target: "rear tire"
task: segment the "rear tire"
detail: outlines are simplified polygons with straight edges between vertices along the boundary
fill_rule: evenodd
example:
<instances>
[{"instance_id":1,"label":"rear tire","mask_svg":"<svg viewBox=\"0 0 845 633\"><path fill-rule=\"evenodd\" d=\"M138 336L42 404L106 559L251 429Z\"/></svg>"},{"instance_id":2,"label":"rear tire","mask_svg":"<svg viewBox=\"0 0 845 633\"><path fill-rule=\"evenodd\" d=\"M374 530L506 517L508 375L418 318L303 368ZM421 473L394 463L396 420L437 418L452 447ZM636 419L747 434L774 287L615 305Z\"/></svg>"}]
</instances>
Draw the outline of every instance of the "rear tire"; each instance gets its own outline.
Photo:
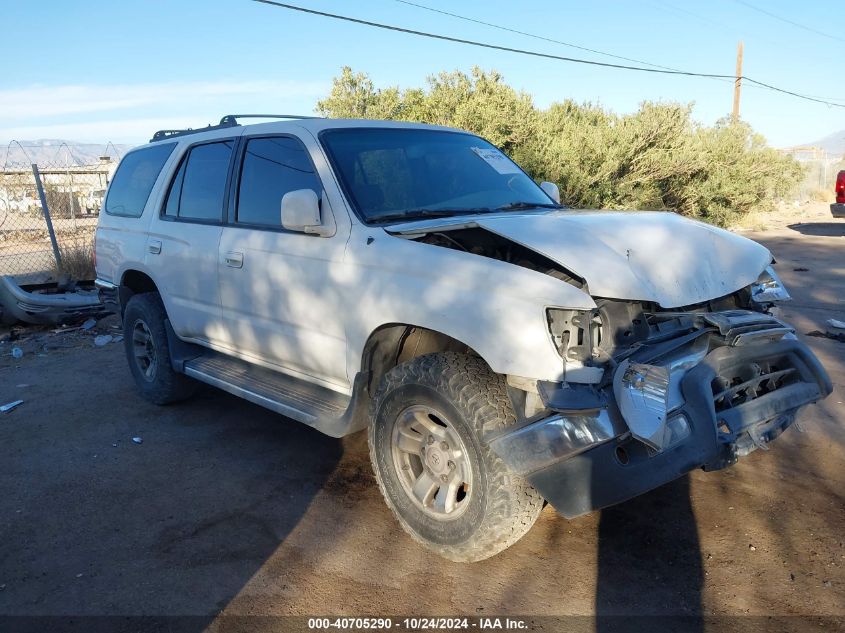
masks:
<instances>
[{"instance_id":1,"label":"rear tire","mask_svg":"<svg viewBox=\"0 0 845 633\"><path fill-rule=\"evenodd\" d=\"M124 339L125 349L130 370L143 397L153 403L163 405L186 399L195 393L197 383L186 376L173 370L171 363L170 351L165 326L166 312L158 292L149 292L134 295L129 299L123 317Z\"/></svg>"},{"instance_id":2,"label":"rear tire","mask_svg":"<svg viewBox=\"0 0 845 633\"><path fill-rule=\"evenodd\" d=\"M387 503L403 528L419 543L448 559L459 562L478 561L497 554L519 540L533 525L542 509L544 500L529 483L509 469L483 440L490 432L515 424L515 418L502 377L492 372L480 358L456 353L439 353L419 357L396 367L385 375L373 399L371 424L368 433L370 455L377 481Z\"/></svg>"}]
</instances>

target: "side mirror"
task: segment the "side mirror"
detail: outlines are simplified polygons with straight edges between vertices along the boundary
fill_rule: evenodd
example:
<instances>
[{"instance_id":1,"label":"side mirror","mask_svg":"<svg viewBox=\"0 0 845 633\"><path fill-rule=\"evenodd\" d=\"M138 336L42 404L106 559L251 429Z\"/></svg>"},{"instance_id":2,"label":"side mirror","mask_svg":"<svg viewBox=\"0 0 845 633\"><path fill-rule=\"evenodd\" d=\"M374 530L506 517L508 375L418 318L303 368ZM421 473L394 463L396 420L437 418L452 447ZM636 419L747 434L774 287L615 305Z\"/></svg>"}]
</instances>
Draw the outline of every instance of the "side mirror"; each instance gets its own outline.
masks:
<instances>
[{"instance_id":1,"label":"side mirror","mask_svg":"<svg viewBox=\"0 0 845 633\"><path fill-rule=\"evenodd\" d=\"M540 188L551 198L558 204L560 204L560 194L558 186L554 183L545 181L540 184Z\"/></svg>"},{"instance_id":2,"label":"side mirror","mask_svg":"<svg viewBox=\"0 0 845 633\"><path fill-rule=\"evenodd\" d=\"M281 202L281 222L283 227L288 230L320 235L328 234L321 220L320 199L312 189L302 189L289 192L284 195Z\"/></svg>"}]
</instances>

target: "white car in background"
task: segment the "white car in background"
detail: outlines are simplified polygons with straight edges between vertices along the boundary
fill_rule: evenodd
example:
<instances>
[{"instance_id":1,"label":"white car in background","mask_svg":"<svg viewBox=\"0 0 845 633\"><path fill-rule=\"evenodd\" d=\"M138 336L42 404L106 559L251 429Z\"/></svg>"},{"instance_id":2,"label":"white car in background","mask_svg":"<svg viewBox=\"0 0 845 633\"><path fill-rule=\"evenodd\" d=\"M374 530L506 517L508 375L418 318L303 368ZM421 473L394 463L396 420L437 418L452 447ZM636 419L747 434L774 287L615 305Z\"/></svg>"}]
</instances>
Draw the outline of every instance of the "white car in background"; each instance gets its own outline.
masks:
<instances>
[{"instance_id":1,"label":"white car in background","mask_svg":"<svg viewBox=\"0 0 845 633\"><path fill-rule=\"evenodd\" d=\"M87 214L99 213L100 211L105 194L105 189L96 189L90 191L85 198L84 203L85 210Z\"/></svg>"}]
</instances>

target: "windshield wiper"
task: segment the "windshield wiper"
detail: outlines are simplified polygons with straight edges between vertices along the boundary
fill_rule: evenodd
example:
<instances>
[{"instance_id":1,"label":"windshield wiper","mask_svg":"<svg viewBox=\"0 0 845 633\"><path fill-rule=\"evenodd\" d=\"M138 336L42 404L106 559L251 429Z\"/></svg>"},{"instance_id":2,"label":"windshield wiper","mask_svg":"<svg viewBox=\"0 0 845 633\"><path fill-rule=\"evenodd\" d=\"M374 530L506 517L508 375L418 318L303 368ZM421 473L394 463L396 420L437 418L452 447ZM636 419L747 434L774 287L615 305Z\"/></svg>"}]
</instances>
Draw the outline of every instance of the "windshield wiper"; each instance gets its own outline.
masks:
<instances>
[{"instance_id":1,"label":"windshield wiper","mask_svg":"<svg viewBox=\"0 0 845 633\"><path fill-rule=\"evenodd\" d=\"M537 203L518 201L503 205L495 208L496 211L521 210L537 208L548 208L557 209L564 208L563 205L559 205L554 203Z\"/></svg>"},{"instance_id":2,"label":"windshield wiper","mask_svg":"<svg viewBox=\"0 0 845 633\"><path fill-rule=\"evenodd\" d=\"M479 207L477 208L450 208L434 209L428 208L410 209L402 211L390 213L369 218L370 221L377 222L394 220L427 218L450 217L459 215L489 212L492 210L487 207Z\"/></svg>"}]
</instances>

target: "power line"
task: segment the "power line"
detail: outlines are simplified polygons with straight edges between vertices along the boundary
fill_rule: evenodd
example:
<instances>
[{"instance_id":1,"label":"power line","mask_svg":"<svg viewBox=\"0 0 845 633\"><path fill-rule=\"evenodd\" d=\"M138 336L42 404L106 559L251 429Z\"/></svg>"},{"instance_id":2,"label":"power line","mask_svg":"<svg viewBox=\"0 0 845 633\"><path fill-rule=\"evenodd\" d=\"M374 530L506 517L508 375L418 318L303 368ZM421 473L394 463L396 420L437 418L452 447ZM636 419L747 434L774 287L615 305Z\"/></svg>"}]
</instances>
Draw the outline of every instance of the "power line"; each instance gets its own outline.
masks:
<instances>
[{"instance_id":1,"label":"power line","mask_svg":"<svg viewBox=\"0 0 845 633\"><path fill-rule=\"evenodd\" d=\"M845 42L845 38L843 38L823 32L778 15L754 5L744 0L734 0L739 4L777 20L818 35L838 41Z\"/></svg>"},{"instance_id":2,"label":"power line","mask_svg":"<svg viewBox=\"0 0 845 633\"><path fill-rule=\"evenodd\" d=\"M845 103L838 103L824 99L790 91L762 82L756 80L746 76L742 76L741 79L762 87L781 93L793 96L798 98L831 106L845 108ZM840 101L845 101L845 100L836 99Z\"/></svg>"},{"instance_id":3,"label":"power line","mask_svg":"<svg viewBox=\"0 0 845 633\"><path fill-rule=\"evenodd\" d=\"M513 33L556 44L613 58L662 69L668 70L679 71L677 69L610 53L539 35L515 29L438 9L406 0L394 0L396 2L462 20Z\"/></svg>"},{"instance_id":4,"label":"power line","mask_svg":"<svg viewBox=\"0 0 845 633\"><path fill-rule=\"evenodd\" d=\"M394 0L397 2L455 18L501 30L518 34L540 40L558 44L610 57L663 69L684 72L676 68L664 66L636 59L608 53L597 49L593 49L519 30L438 9L407 0ZM706 77L717 81L735 83L736 78L732 76L726 77ZM704 19L697 15L682 9L677 9L699 18ZM761 86L750 85L750 87L760 90L766 90ZM823 96L815 98L825 99ZM838 99L831 98L832 102Z\"/></svg>"},{"instance_id":5,"label":"power line","mask_svg":"<svg viewBox=\"0 0 845 633\"><path fill-rule=\"evenodd\" d=\"M658 5L654 5L652 1L653 6L664 11L667 9L676 13L680 13L694 18L700 21L716 27L720 29L731 28L726 25L710 18L678 6L666 0L652 0L658 3Z\"/></svg>"},{"instance_id":6,"label":"power line","mask_svg":"<svg viewBox=\"0 0 845 633\"><path fill-rule=\"evenodd\" d=\"M688 71L651 68L617 64L569 57L503 46L410 29L316 10L288 4L271 0L252 0L256 2L287 9L383 29L435 39L485 48L568 62L645 72L691 76L735 79L734 75L699 73Z\"/></svg>"},{"instance_id":7,"label":"power line","mask_svg":"<svg viewBox=\"0 0 845 633\"><path fill-rule=\"evenodd\" d=\"M655 0L658 2L673 9L722 28L730 28L726 24L715 21L683 8L678 7L667 0ZM801 28L808 28L801 25L779 17L766 11L753 6L747 2L740 0L735 1L755 10L759 11L777 19L783 20ZM807 97L824 102L831 101L845 102L845 99L840 98L815 95L803 95L802 93L801 98ZM780 90L758 82L756 86L752 85L751 87ZM767 42L774 43L773 40L766 39Z\"/></svg>"},{"instance_id":8,"label":"power line","mask_svg":"<svg viewBox=\"0 0 845 633\"><path fill-rule=\"evenodd\" d=\"M657 8L670 8L675 11L683 13L722 29L732 29L734 28L722 22L714 21L699 14L677 6L666 0L652 0L661 4L661 7L655 4L653 5ZM845 102L845 99L833 97L814 95L801 95L807 96L824 101L832 101ZM763 40L775 46L782 46L782 42L776 42L772 39L764 37ZM759 85L751 85L750 88L763 89L769 89ZM753 36L753 39L758 41L762 38L758 35ZM756 9L756 7L751 7L746 2L746 6Z\"/></svg>"},{"instance_id":9,"label":"power line","mask_svg":"<svg viewBox=\"0 0 845 633\"><path fill-rule=\"evenodd\" d=\"M625 70L672 75L736 80L735 75L674 70L625 65L563 56L509 47L410 29L312 9L270 0L252 0L256 2L300 12L397 32L495 50L560 61ZM741 77L746 81L772 90L806 100L825 104L830 106L845 108L845 104L831 102L790 91L746 77Z\"/></svg>"}]
</instances>

